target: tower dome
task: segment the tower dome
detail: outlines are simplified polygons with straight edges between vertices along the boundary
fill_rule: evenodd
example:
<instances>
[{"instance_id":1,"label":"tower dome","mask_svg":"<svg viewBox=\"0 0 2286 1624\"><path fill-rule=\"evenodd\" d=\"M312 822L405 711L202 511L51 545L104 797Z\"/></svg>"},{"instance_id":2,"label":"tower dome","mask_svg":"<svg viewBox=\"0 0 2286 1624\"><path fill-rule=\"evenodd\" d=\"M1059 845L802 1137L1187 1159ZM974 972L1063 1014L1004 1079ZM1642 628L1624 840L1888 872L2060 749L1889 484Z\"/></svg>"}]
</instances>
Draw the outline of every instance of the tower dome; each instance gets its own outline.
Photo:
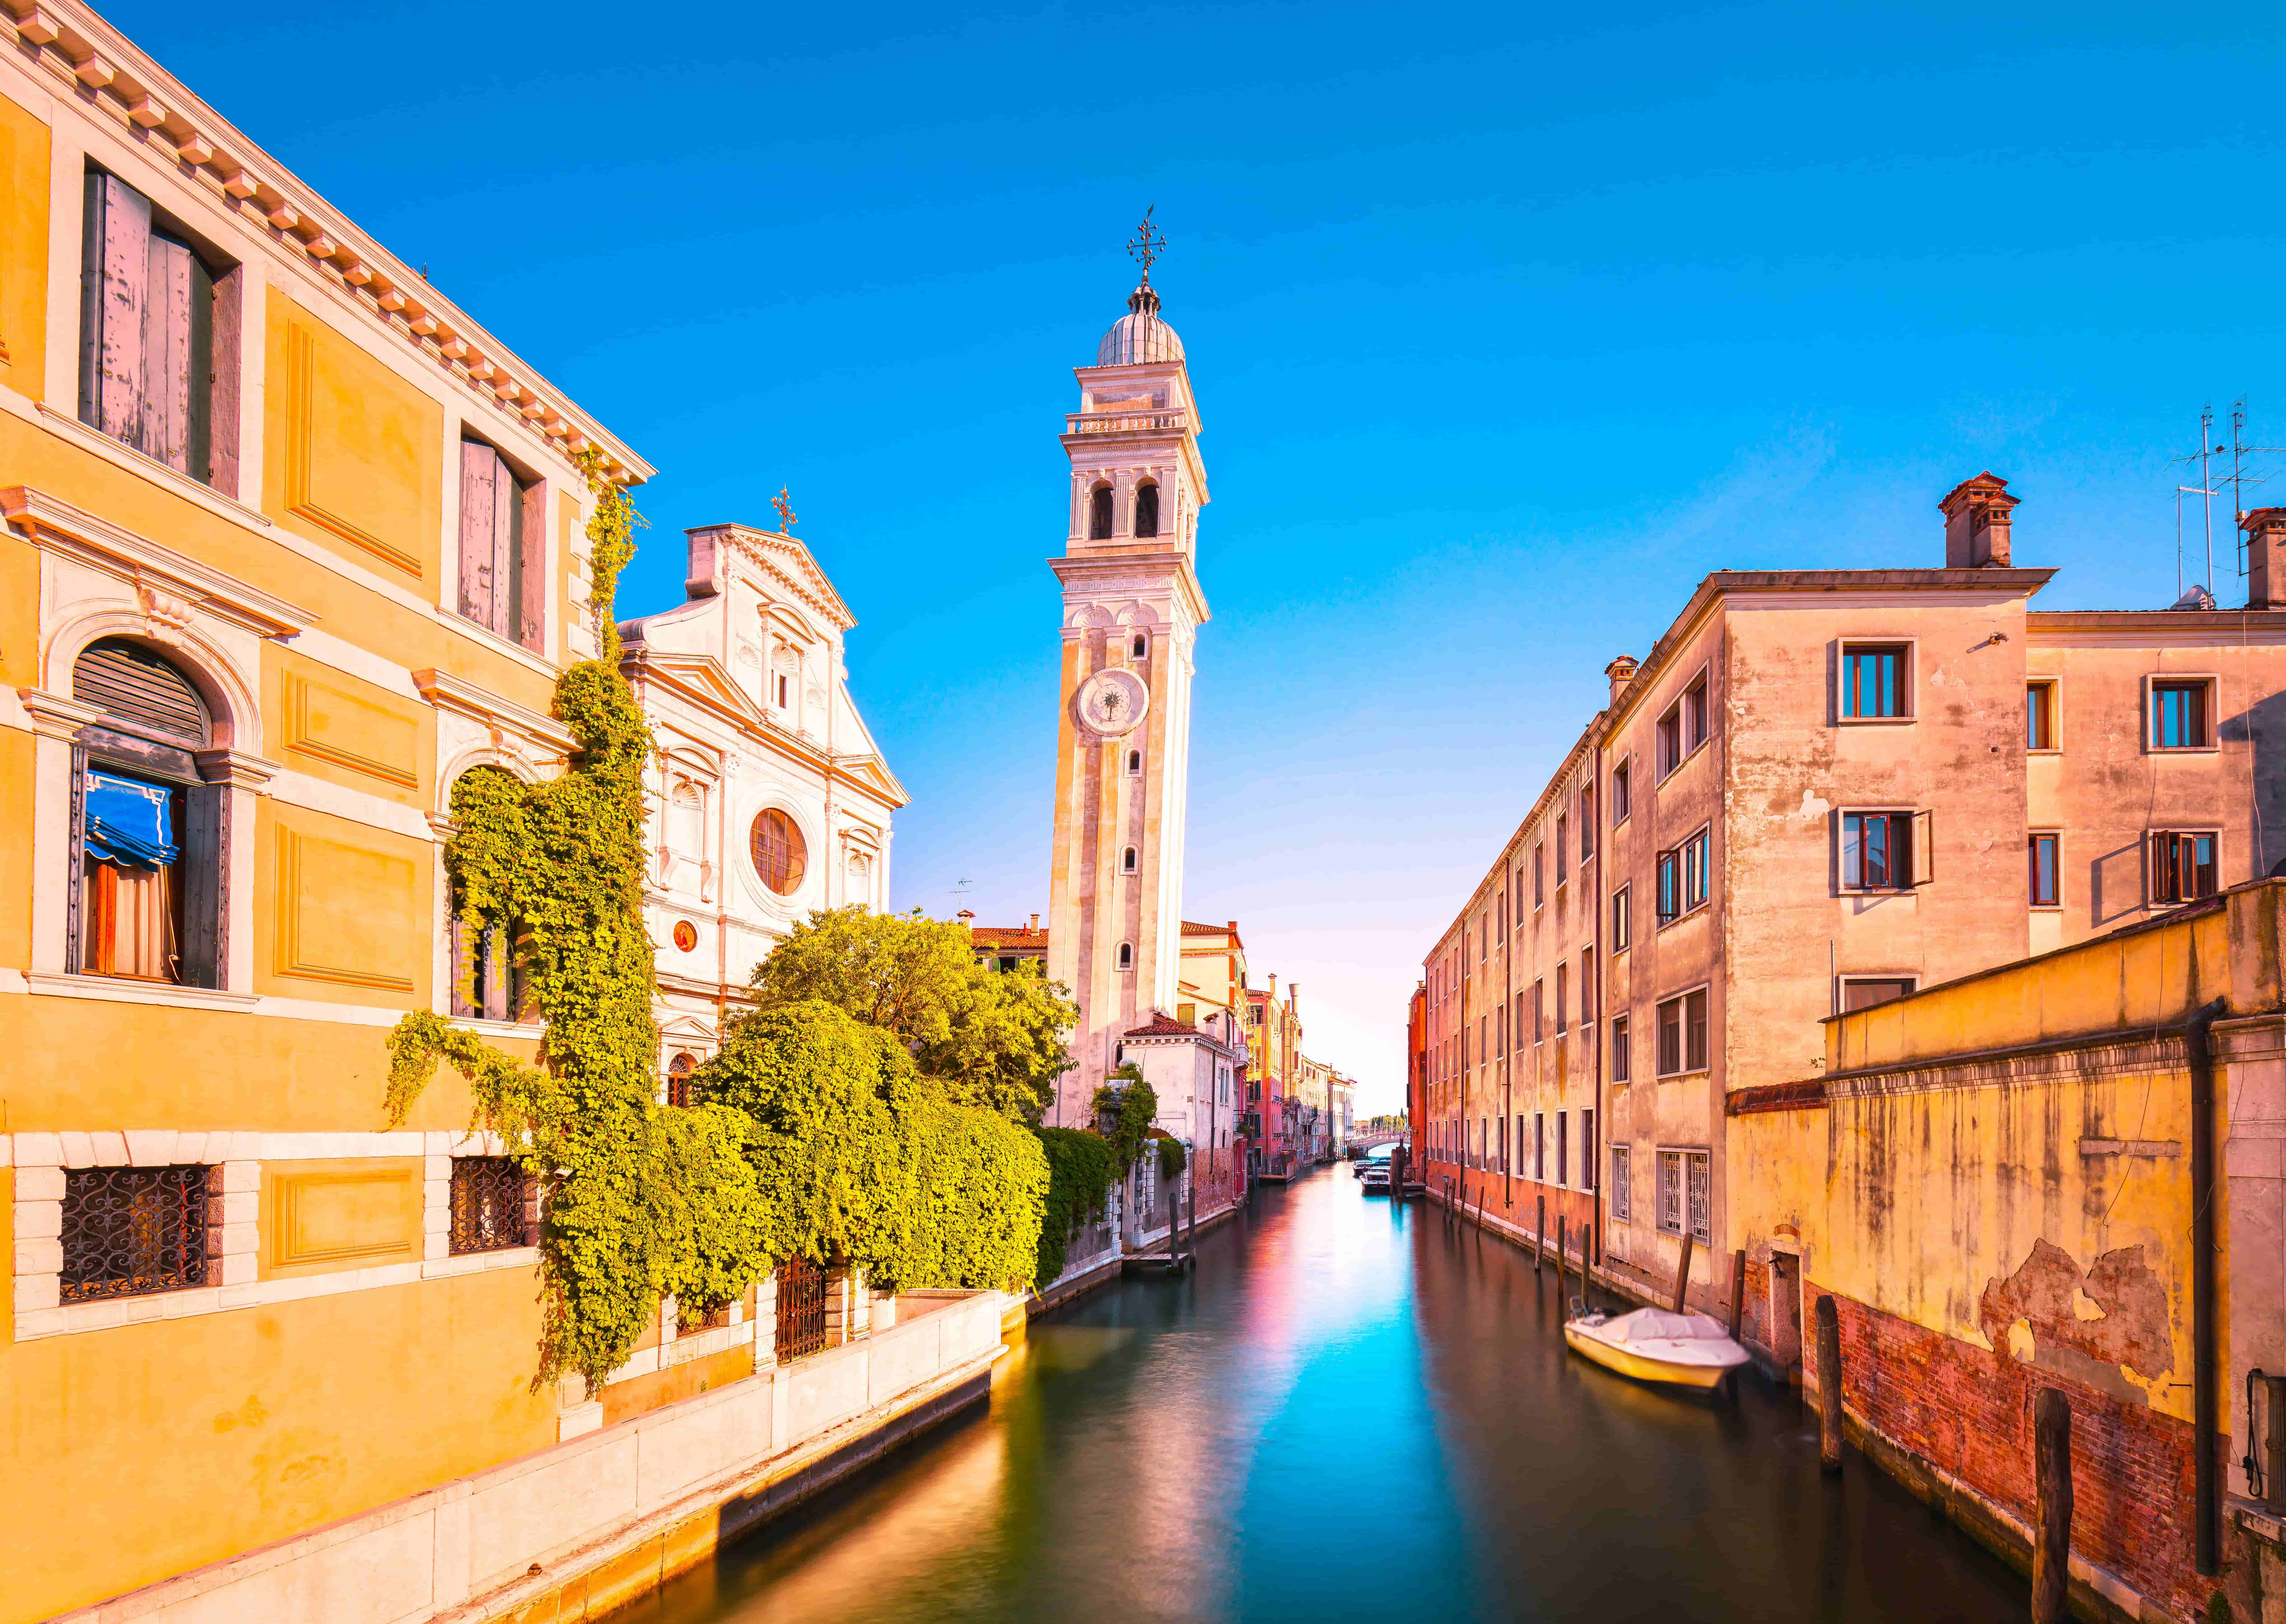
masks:
<instances>
[{"instance_id":1,"label":"tower dome","mask_svg":"<svg viewBox=\"0 0 2286 1624\"><path fill-rule=\"evenodd\" d=\"M1178 334L1159 317L1160 299L1147 280L1136 289L1128 301L1130 314L1115 322L1100 341L1095 366L1103 367L1183 360L1185 352Z\"/></svg>"}]
</instances>

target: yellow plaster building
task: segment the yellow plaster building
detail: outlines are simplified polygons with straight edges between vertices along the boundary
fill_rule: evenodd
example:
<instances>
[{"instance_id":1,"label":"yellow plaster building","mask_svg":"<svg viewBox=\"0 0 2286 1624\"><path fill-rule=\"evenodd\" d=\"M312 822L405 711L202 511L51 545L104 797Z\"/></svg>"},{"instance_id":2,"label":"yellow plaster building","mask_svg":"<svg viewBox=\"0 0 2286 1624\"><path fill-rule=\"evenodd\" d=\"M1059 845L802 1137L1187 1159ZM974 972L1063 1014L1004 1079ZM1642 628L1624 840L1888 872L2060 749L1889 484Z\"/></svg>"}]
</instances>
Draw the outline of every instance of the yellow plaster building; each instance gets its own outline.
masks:
<instances>
[{"instance_id":1,"label":"yellow plaster building","mask_svg":"<svg viewBox=\"0 0 2286 1624\"><path fill-rule=\"evenodd\" d=\"M2274 1597L2286 1574L2272 1542L2242 1541L2248 1474L2235 1461L2248 1370L2286 1364L2286 1208L2280 1154L2286 1139L2286 880L2261 880L2107 935L1830 1019L1821 1073L1732 1094L1729 1155L1744 1215L1771 1240L1770 1294L1747 1300L1748 1341L1824 1381L1806 1331L1817 1297L1833 1296L1843 1326L1842 1387L1851 1429L1888 1465L2004 1549L2022 1550L2034 1514L2030 1399L2043 1386L2064 1390L2074 1409L2075 1575L2088 1611L2132 1617L2204 1615L2229 1545L2242 1608L2260 1573ZM2194 1440L2203 1423L2211 1470L2202 1478Z\"/></svg>"},{"instance_id":2,"label":"yellow plaster building","mask_svg":"<svg viewBox=\"0 0 2286 1624\"><path fill-rule=\"evenodd\" d=\"M448 1070L399 1131L382 1131L387 1030L406 1009L434 1008L528 1059L541 1034L485 969L477 1006L457 1010L441 855L452 782L473 766L549 777L572 742L548 713L559 672L599 652L584 529L593 505L579 458L629 484L651 469L534 369L83 4L63 0L1 12L0 387L0 1181L6 1183L13 1302L0 1367L8 1473L0 1492L0 1624L62 1617L138 1589L135 1616L406 1621L565 1581L583 1547L658 1573L675 1497L989 1372L998 1304L933 1300L876 1313L849 1294L824 1306L833 1351L773 1369L767 1284L715 1325L680 1327L670 1307L605 1391L532 1387L540 1330L532 1198L503 1147L467 1138L468 1092ZM812 837L853 887L880 873L874 848ZM729 1522L706 1505L678 1550L690 1560Z\"/></svg>"}]
</instances>

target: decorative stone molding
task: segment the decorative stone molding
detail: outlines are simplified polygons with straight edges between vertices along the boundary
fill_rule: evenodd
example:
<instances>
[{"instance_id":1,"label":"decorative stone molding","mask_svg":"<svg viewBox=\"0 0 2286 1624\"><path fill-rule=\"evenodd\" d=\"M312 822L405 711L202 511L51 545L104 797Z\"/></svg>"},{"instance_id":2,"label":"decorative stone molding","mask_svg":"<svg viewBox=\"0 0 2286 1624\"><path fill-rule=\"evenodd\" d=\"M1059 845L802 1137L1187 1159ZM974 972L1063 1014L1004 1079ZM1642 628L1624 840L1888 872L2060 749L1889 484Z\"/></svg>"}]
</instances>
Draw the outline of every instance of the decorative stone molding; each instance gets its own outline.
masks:
<instances>
[{"instance_id":1,"label":"decorative stone molding","mask_svg":"<svg viewBox=\"0 0 2286 1624\"><path fill-rule=\"evenodd\" d=\"M0 1137L0 1164L15 1168L14 1336L19 1342L163 1319L175 1319L488 1271L537 1267L538 1184L527 1190L527 1244L493 1251L450 1256L450 1158L453 1153L502 1155L508 1149L499 1135L429 1131L281 1133L138 1130L21 1133ZM200 1163L209 1166L209 1284L179 1290L69 1305L60 1302L62 1210L67 1169L101 1166L165 1166ZM264 1162L399 1158L423 1156L423 1259L262 1281L256 1278L261 1234L261 1169Z\"/></svg>"},{"instance_id":2,"label":"decorative stone molding","mask_svg":"<svg viewBox=\"0 0 2286 1624\"><path fill-rule=\"evenodd\" d=\"M146 616L178 627L188 625L193 609L264 638L288 638L317 624L318 615L30 486L0 488L0 517L39 548L68 556L128 583Z\"/></svg>"},{"instance_id":3,"label":"decorative stone molding","mask_svg":"<svg viewBox=\"0 0 2286 1624\"><path fill-rule=\"evenodd\" d=\"M533 383L534 374L519 361L502 363L503 347L411 269L309 195L294 177L93 12L68 0L0 0L0 8L27 55L73 89L85 88L78 99L116 119L126 131L162 153L168 147L217 203L300 257L317 273L442 368L494 399L503 412L528 422L568 457L593 447L603 454L606 476L623 485L648 478L653 470L552 388Z\"/></svg>"}]
</instances>

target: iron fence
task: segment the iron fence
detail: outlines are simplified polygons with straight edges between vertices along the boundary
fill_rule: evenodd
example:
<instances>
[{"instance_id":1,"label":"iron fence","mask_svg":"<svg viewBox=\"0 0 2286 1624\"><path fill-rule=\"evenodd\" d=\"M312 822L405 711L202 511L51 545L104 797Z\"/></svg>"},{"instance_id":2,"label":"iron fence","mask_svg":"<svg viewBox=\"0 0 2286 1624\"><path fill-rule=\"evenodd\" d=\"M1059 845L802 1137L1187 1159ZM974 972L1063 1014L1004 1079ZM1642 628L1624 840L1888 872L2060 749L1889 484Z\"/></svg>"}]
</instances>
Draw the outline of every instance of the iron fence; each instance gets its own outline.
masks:
<instances>
[{"instance_id":1,"label":"iron fence","mask_svg":"<svg viewBox=\"0 0 2286 1624\"><path fill-rule=\"evenodd\" d=\"M824 1270L806 1258L788 1258L776 1271L776 1324L774 1351L776 1360L784 1362L820 1352L827 1345L826 1305L827 1276Z\"/></svg>"}]
</instances>

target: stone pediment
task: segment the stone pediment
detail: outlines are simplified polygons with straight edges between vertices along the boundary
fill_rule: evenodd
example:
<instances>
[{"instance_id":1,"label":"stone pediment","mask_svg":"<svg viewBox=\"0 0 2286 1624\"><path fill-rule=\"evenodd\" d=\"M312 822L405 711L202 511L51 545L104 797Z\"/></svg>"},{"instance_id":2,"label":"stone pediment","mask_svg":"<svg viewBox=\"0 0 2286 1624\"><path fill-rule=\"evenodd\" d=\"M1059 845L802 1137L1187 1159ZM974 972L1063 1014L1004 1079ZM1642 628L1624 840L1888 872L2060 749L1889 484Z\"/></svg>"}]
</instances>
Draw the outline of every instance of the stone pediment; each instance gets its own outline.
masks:
<instances>
[{"instance_id":1,"label":"stone pediment","mask_svg":"<svg viewBox=\"0 0 2286 1624\"><path fill-rule=\"evenodd\" d=\"M836 633L847 633L857 622L806 546L788 534L733 524L700 527L687 532L690 544L690 567L686 587L692 596L715 595L728 584L731 571L743 569L767 596L790 598L821 617Z\"/></svg>"}]
</instances>

